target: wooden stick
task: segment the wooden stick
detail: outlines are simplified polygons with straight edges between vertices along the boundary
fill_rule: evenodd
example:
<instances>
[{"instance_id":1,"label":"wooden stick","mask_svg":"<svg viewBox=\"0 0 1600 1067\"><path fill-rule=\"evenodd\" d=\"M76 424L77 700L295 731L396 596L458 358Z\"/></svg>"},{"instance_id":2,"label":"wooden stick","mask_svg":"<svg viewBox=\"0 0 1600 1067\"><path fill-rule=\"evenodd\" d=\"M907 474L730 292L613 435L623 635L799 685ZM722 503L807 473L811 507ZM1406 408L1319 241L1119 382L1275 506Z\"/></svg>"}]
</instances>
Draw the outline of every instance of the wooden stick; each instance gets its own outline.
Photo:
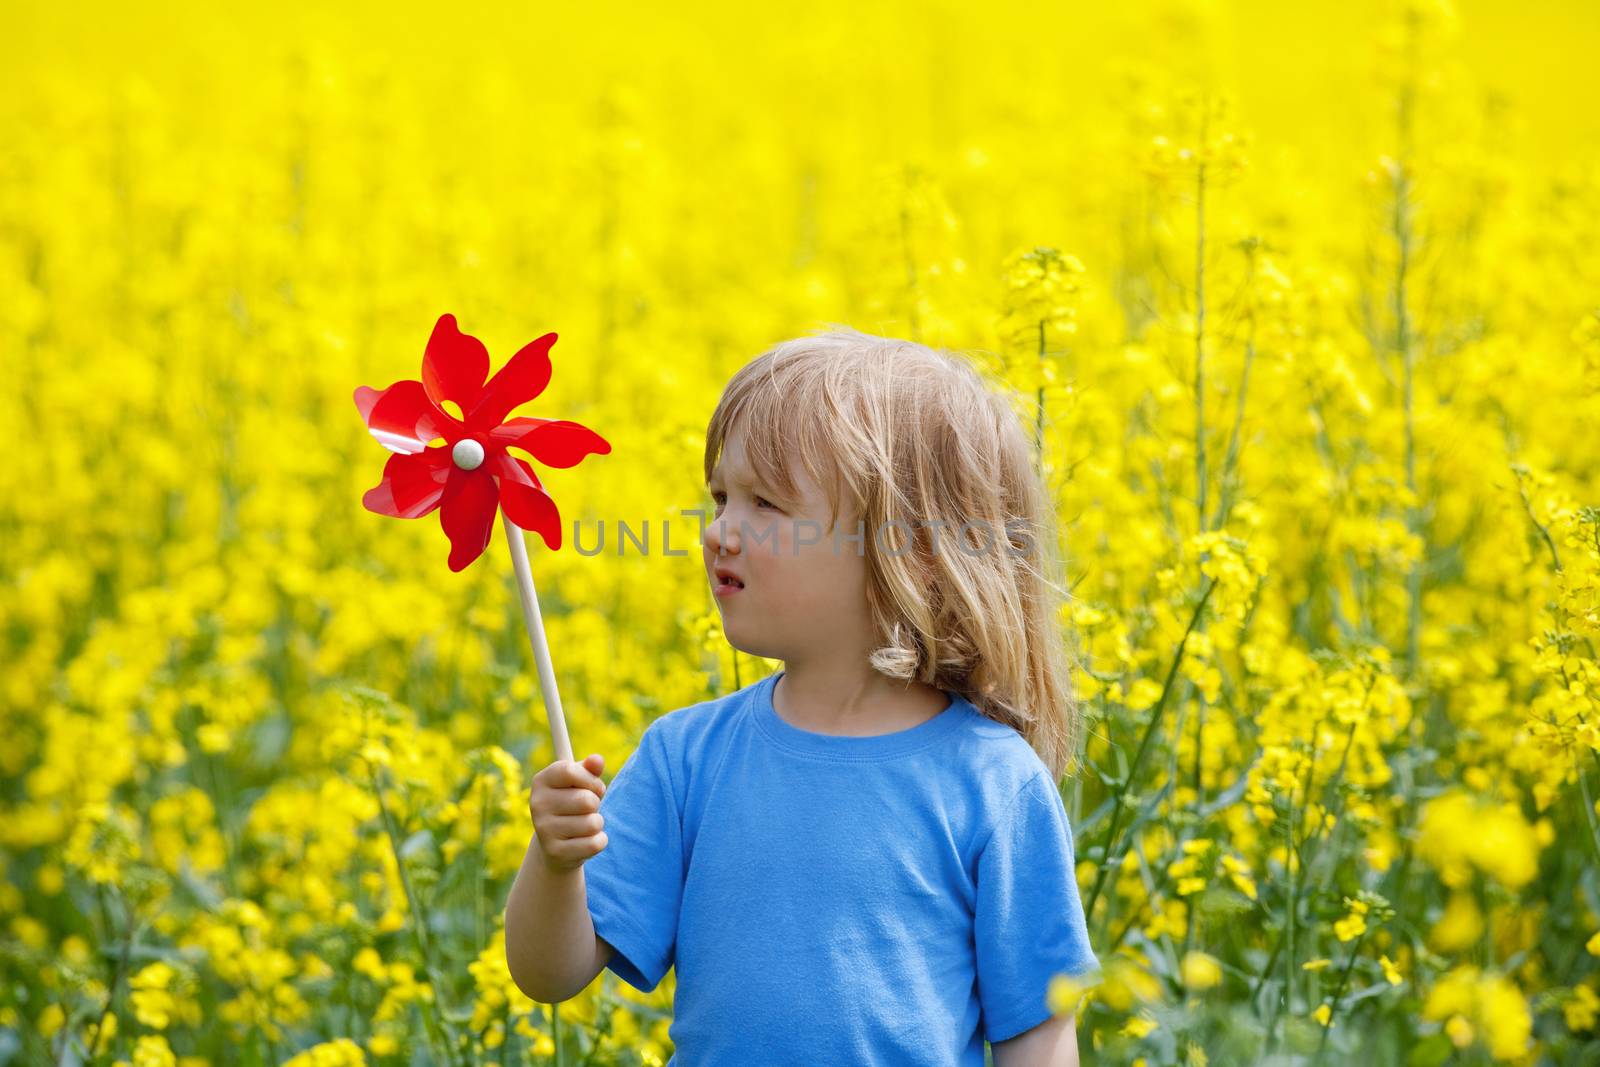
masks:
<instances>
[{"instance_id":1,"label":"wooden stick","mask_svg":"<svg viewBox=\"0 0 1600 1067\"><path fill-rule=\"evenodd\" d=\"M557 760L572 761L573 757L529 562L523 530L502 513L501 518L510 549L519 591L525 624L536 660L541 688Z\"/></svg>"}]
</instances>

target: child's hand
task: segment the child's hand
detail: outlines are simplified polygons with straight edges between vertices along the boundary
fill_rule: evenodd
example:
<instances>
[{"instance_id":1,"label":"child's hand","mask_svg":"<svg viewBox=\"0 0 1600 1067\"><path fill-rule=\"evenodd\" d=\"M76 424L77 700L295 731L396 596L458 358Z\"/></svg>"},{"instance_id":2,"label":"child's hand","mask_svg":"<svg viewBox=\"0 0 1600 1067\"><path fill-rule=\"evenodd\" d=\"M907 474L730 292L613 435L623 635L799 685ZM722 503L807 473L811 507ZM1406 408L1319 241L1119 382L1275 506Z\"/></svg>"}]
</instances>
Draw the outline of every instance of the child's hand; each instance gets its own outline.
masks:
<instances>
[{"instance_id":1,"label":"child's hand","mask_svg":"<svg viewBox=\"0 0 1600 1067\"><path fill-rule=\"evenodd\" d=\"M581 762L557 760L538 772L533 779L529 806L535 828L535 840L542 851L547 868L555 872L574 870L605 848L604 818L598 810L607 785L598 777L605 761L601 754L591 754Z\"/></svg>"}]
</instances>

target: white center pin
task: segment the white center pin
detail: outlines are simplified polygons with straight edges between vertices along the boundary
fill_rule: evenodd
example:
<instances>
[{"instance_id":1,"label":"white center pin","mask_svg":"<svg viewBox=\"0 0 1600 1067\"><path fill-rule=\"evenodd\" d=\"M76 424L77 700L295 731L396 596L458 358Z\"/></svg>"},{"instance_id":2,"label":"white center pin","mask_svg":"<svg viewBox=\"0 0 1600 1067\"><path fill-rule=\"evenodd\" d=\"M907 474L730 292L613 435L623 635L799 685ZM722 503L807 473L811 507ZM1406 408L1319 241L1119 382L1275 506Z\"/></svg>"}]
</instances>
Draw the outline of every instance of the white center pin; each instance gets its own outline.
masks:
<instances>
[{"instance_id":1,"label":"white center pin","mask_svg":"<svg viewBox=\"0 0 1600 1067\"><path fill-rule=\"evenodd\" d=\"M456 466L464 470L474 470L481 466L485 458L485 452L483 446L477 441L470 438L463 438L455 443L452 450L452 458Z\"/></svg>"}]
</instances>

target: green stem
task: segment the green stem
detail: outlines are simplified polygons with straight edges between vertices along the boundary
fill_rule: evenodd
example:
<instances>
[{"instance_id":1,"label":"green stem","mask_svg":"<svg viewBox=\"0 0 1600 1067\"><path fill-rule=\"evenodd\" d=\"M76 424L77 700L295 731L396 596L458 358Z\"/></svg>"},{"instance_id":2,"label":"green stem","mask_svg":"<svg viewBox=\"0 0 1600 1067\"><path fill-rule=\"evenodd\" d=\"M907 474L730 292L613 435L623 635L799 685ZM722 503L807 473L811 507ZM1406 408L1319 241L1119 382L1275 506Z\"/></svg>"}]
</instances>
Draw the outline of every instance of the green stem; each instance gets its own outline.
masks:
<instances>
[{"instance_id":1,"label":"green stem","mask_svg":"<svg viewBox=\"0 0 1600 1067\"><path fill-rule=\"evenodd\" d=\"M1193 632L1216 585L1214 578L1207 586L1195 607L1171 664L1161 691L1135 756L1116 796L1100 867L1086 905L1085 914L1091 916L1107 876L1117 863L1113 858L1117 832L1121 814L1125 807L1125 799L1155 731L1161 720L1163 711L1172 689L1179 667L1182 662L1187 641Z\"/></svg>"},{"instance_id":2,"label":"green stem","mask_svg":"<svg viewBox=\"0 0 1600 1067\"><path fill-rule=\"evenodd\" d=\"M1202 776L1203 729L1205 716L1205 704L1204 695L1196 688L1194 692L1196 707L1196 740L1194 764L1194 787L1197 796L1194 805L1196 812L1202 807L1204 800ZM1186 909L1186 923L1182 955L1187 956L1194 938L1197 909L1191 904Z\"/></svg>"},{"instance_id":3,"label":"green stem","mask_svg":"<svg viewBox=\"0 0 1600 1067\"><path fill-rule=\"evenodd\" d=\"M484 902L486 898L484 886L485 878L485 855L489 800L488 792L489 777L481 773L480 801L481 805L480 832L477 844L475 907L476 916L475 920L476 946L481 949L486 940L486 923Z\"/></svg>"},{"instance_id":4,"label":"green stem","mask_svg":"<svg viewBox=\"0 0 1600 1067\"><path fill-rule=\"evenodd\" d=\"M1194 343L1195 373L1195 419L1197 506L1197 525L1202 533L1206 528L1206 509L1207 485L1204 408L1204 367L1205 283L1204 262L1205 240L1205 166L1202 162L1196 169L1196 236L1195 259L1196 289L1196 317ZM1200 139L1203 146L1206 136L1206 122L1203 114Z\"/></svg>"},{"instance_id":5,"label":"green stem","mask_svg":"<svg viewBox=\"0 0 1600 1067\"><path fill-rule=\"evenodd\" d=\"M1597 825L1593 802L1587 786L1586 775L1582 768L1578 767L1576 755L1574 750L1574 770L1578 778L1583 800L1583 808L1590 831L1589 840L1600 858L1600 825Z\"/></svg>"},{"instance_id":6,"label":"green stem","mask_svg":"<svg viewBox=\"0 0 1600 1067\"><path fill-rule=\"evenodd\" d=\"M1292 833L1288 837L1288 847L1293 850L1297 867L1303 871L1312 867L1321 856L1324 849L1323 827L1320 823L1308 836L1297 843L1293 842ZM1336 788L1342 776L1359 722L1351 724L1338 766L1329 780L1322 785L1322 789ZM1283 936L1280 932L1280 938L1250 995L1252 1000L1258 995L1282 946ZM1308 769L1306 795L1309 804L1311 791L1310 783L1314 780L1315 748L1313 748L1312 765ZM1338 796L1338 810L1335 815L1336 826L1344 811L1344 795ZM1307 856L1307 849L1316 844L1318 849ZM1369 700L1373 687L1370 683L1365 694ZM1292 801L1291 797L1291 828L1292 824Z\"/></svg>"},{"instance_id":7,"label":"green stem","mask_svg":"<svg viewBox=\"0 0 1600 1067\"><path fill-rule=\"evenodd\" d=\"M412 887L397 830L374 765L368 760L369 776L391 846L412 920L412 927L422 958L424 970L435 993L433 1009L423 1011L423 1018L430 1022L430 1041L435 1033L444 1045L446 1058L453 1066L457 1059L453 1032L443 1013L443 988L437 979L432 959L432 953L420 902Z\"/></svg>"},{"instance_id":8,"label":"green stem","mask_svg":"<svg viewBox=\"0 0 1600 1067\"><path fill-rule=\"evenodd\" d=\"M1042 443L1042 434L1045 405L1045 392L1043 384L1043 378L1046 350L1046 341L1045 320L1041 319L1037 324L1038 334L1038 346L1037 353L1040 382L1037 388L1035 424L1035 449L1040 476L1043 477L1044 465Z\"/></svg>"},{"instance_id":9,"label":"green stem","mask_svg":"<svg viewBox=\"0 0 1600 1067\"><path fill-rule=\"evenodd\" d=\"M1236 400L1235 413L1219 481L1219 498L1217 507L1212 519L1203 529L1219 529L1224 526L1231 512L1235 476L1240 450L1239 442L1256 345L1255 340L1256 323L1253 308L1250 317L1250 331L1245 346L1241 380ZM1254 272L1254 253L1252 249L1249 264L1251 277Z\"/></svg>"},{"instance_id":10,"label":"green stem","mask_svg":"<svg viewBox=\"0 0 1600 1067\"><path fill-rule=\"evenodd\" d=\"M133 911L124 897L122 901L125 918L125 927L119 954L107 992L105 1002L95 1020L87 1045L86 1055L92 1060L97 1058L96 1049L104 1019L111 1010L124 976L129 968L132 945L138 930L133 920ZM111 929L111 912L105 901L105 891L103 883L95 883L108 936ZM61 1052L65 1053L66 1046L64 1041Z\"/></svg>"},{"instance_id":11,"label":"green stem","mask_svg":"<svg viewBox=\"0 0 1600 1067\"><path fill-rule=\"evenodd\" d=\"M1313 1067L1320 1062L1335 1018L1338 1012L1338 1005L1348 984L1349 978L1359 954L1359 950L1365 938L1367 931L1365 927L1357 939L1341 975L1340 981L1330 1005L1330 1017L1327 1025L1323 1027L1316 1054L1313 1059Z\"/></svg>"},{"instance_id":12,"label":"green stem","mask_svg":"<svg viewBox=\"0 0 1600 1067\"><path fill-rule=\"evenodd\" d=\"M1277 1022L1280 1016L1293 1010L1294 967L1295 954L1294 939L1294 927L1298 914L1299 888L1296 884L1296 873L1300 876L1300 886L1304 885L1304 866L1300 859L1300 849L1304 844L1296 845L1294 841L1295 813L1294 798L1292 792L1288 798L1288 813L1285 826L1286 844L1286 862L1289 885L1289 905L1280 944L1287 948L1284 964L1284 985L1283 996L1275 1002L1274 1012L1269 1029L1269 1039L1275 1032Z\"/></svg>"},{"instance_id":13,"label":"green stem","mask_svg":"<svg viewBox=\"0 0 1600 1067\"><path fill-rule=\"evenodd\" d=\"M1399 158L1395 166L1392 230L1398 253L1393 294L1395 317L1395 344L1402 361L1403 373L1403 421L1406 486L1415 497L1416 489L1416 452L1414 402L1414 351L1406 297L1411 248L1408 159L1410 154L1412 117L1412 89L1409 81L1403 84L1397 107ZM1421 620L1421 561L1413 561L1407 573L1408 608L1407 627L1407 653L1408 673L1413 677L1418 667ZM1406 508L1406 524L1409 533L1418 533L1421 512L1413 501Z\"/></svg>"},{"instance_id":14,"label":"green stem","mask_svg":"<svg viewBox=\"0 0 1600 1067\"><path fill-rule=\"evenodd\" d=\"M1559 573L1563 569L1558 550L1547 527L1539 521L1534 512L1520 471L1513 465L1513 472L1516 476L1519 495L1525 512L1544 542L1551 557L1554 569Z\"/></svg>"}]
</instances>

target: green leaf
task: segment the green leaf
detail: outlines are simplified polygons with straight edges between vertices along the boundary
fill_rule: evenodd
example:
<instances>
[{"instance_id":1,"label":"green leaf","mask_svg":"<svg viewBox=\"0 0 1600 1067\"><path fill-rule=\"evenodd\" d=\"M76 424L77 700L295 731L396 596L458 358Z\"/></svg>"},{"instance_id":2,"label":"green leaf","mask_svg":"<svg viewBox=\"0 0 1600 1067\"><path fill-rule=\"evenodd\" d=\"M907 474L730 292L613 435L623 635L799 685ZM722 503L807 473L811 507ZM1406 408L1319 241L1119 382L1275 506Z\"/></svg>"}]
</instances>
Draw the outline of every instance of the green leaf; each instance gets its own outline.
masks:
<instances>
[{"instance_id":1,"label":"green leaf","mask_svg":"<svg viewBox=\"0 0 1600 1067\"><path fill-rule=\"evenodd\" d=\"M1236 890L1223 886L1211 886L1202 891L1196 902L1196 906L1202 915L1209 917L1228 917L1253 911L1255 907L1254 902Z\"/></svg>"},{"instance_id":2,"label":"green leaf","mask_svg":"<svg viewBox=\"0 0 1600 1067\"><path fill-rule=\"evenodd\" d=\"M1453 1045L1443 1033L1436 1033L1424 1039L1413 1046L1407 1058L1407 1067L1439 1067L1448 1060L1454 1051Z\"/></svg>"}]
</instances>

